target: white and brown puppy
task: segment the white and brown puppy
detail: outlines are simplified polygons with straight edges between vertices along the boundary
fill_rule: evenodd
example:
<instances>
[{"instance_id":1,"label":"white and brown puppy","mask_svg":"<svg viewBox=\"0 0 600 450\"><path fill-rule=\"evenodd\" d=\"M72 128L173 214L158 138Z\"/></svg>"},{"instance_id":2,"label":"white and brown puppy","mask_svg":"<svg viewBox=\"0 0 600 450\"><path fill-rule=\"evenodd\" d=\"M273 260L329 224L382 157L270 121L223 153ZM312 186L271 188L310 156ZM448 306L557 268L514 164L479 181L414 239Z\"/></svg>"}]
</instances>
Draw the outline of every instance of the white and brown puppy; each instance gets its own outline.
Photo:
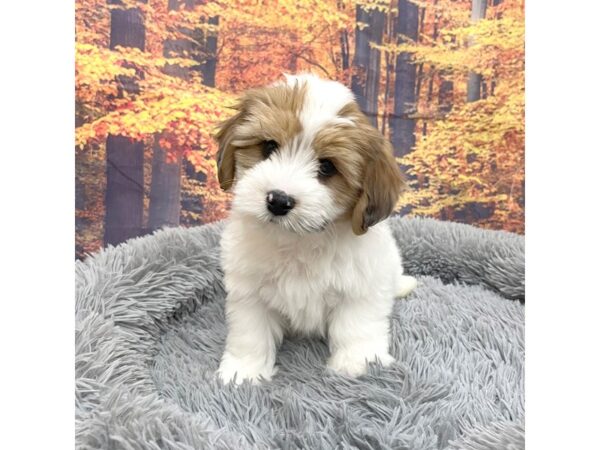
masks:
<instances>
[{"instance_id":1,"label":"white and brown puppy","mask_svg":"<svg viewBox=\"0 0 600 450\"><path fill-rule=\"evenodd\" d=\"M222 261L225 277L228 335L218 374L224 382L269 379L275 374L276 351L285 333L315 334L327 337L331 354L327 366L340 373L355 376L366 372L368 362L378 360L385 366L394 360L389 353L389 318L395 297L407 295L416 285L416 279L403 275L401 258L390 229L384 220L391 214L404 184L389 144L360 111L350 90L339 83L304 74L246 93L236 107L237 113L220 127L216 137L219 143L218 171L221 187L233 190L232 211L222 237Z\"/></svg>"}]
</instances>

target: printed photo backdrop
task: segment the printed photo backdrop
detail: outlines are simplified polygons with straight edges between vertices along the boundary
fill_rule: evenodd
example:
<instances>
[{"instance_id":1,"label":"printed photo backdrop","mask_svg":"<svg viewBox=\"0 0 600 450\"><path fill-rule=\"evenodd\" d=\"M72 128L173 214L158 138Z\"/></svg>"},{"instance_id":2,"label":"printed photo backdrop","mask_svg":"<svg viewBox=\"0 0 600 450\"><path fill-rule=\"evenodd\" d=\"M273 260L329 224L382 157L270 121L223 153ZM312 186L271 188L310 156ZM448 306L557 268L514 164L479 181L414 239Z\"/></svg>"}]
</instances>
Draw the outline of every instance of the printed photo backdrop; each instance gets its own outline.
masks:
<instances>
[{"instance_id":1,"label":"printed photo backdrop","mask_svg":"<svg viewBox=\"0 0 600 450\"><path fill-rule=\"evenodd\" d=\"M217 124L232 114L230 107L241 90L275 81L285 73L308 71L349 85L363 110L393 145L397 159L410 181L410 188L396 207L404 215L425 216L524 233L524 16L522 0L290 0L276 1L220 0L76 0L76 257L80 258L109 244L116 244L166 226L192 226L226 218L229 196L220 190L216 176L216 146L211 137Z\"/></svg>"}]
</instances>

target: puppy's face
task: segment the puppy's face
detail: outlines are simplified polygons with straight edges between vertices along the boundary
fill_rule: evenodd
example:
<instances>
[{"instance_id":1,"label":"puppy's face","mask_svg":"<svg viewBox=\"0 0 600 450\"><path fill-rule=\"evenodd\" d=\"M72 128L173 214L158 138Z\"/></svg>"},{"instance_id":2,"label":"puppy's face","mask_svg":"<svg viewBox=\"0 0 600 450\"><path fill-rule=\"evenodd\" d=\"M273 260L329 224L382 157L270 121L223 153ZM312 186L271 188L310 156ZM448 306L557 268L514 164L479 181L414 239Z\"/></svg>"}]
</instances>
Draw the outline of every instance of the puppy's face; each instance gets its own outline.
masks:
<instances>
[{"instance_id":1,"label":"puppy's face","mask_svg":"<svg viewBox=\"0 0 600 450\"><path fill-rule=\"evenodd\" d=\"M263 223L276 225L290 232L301 234L321 231L330 223L341 220L351 221L353 231L357 234L365 233L368 228L391 214L404 183L388 143L359 110L350 91L339 83L320 79L313 75L287 76L287 81L247 92L236 106L237 113L221 125L216 137L219 144L218 160L219 180L222 188L234 190L233 210Z\"/></svg>"}]
</instances>

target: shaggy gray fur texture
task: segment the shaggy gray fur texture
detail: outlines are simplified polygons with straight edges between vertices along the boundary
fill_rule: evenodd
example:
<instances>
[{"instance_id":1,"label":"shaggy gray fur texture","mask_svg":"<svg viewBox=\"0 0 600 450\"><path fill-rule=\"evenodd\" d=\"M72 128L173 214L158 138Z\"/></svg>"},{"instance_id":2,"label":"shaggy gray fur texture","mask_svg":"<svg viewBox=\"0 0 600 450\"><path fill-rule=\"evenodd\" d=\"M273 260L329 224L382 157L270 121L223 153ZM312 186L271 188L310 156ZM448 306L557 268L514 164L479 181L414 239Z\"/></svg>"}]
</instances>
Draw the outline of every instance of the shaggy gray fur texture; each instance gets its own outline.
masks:
<instances>
[{"instance_id":1,"label":"shaggy gray fur texture","mask_svg":"<svg viewBox=\"0 0 600 450\"><path fill-rule=\"evenodd\" d=\"M524 309L521 301L524 297L524 242L521 236L431 220L394 218L391 222L405 261L406 272L418 276L419 286L408 298L397 301L392 318L392 353L398 361L387 369L373 364L367 376L352 380L326 372L327 343L316 339L286 339L278 355L279 371L272 382L257 386L223 386L213 378L226 336L223 307L224 296L219 265L219 239L222 223L189 229L168 229L95 254L76 264L76 439L78 448L117 449L231 449L270 448L295 449L468 449L524 449Z\"/></svg>"}]
</instances>

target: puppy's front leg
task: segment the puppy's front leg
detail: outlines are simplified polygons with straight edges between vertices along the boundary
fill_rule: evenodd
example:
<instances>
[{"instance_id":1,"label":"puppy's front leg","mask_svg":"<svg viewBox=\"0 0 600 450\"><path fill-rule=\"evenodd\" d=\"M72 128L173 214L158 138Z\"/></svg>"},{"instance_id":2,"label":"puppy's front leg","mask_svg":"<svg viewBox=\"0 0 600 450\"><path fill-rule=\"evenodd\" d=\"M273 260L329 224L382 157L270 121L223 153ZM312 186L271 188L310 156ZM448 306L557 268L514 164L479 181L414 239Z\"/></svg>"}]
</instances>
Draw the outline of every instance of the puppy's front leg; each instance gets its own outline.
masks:
<instances>
[{"instance_id":1,"label":"puppy's front leg","mask_svg":"<svg viewBox=\"0 0 600 450\"><path fill-rule=\"evenodd\" d=\"M328 367L341 374L352 376L358 376L366 373L368 362L372 362L378 359L385 367L395 360L389 353L389 317L393 304L393 298L378 298L380 299L363 300L349 299L338 306L331 314L328 331L329 346L331 353L328 363Z\"/></svg>"},{"instance_id":2,"label":"puppy's front leg","mask_svg":"<svg viewBox=\"0 0 600 450\"><path fill-rule=\"evenodd\" d=\"M268 381L275 373L275 362L277 347L281 342L283 333L279 318L262 303L258 301L239 300L227 298L227 316L228 332L225 351L218 370L218 376L226 384L235 379L236 384L240 384L245 380L249 380L257 385L261 377Z\"/></svg>"}]
</instances>

